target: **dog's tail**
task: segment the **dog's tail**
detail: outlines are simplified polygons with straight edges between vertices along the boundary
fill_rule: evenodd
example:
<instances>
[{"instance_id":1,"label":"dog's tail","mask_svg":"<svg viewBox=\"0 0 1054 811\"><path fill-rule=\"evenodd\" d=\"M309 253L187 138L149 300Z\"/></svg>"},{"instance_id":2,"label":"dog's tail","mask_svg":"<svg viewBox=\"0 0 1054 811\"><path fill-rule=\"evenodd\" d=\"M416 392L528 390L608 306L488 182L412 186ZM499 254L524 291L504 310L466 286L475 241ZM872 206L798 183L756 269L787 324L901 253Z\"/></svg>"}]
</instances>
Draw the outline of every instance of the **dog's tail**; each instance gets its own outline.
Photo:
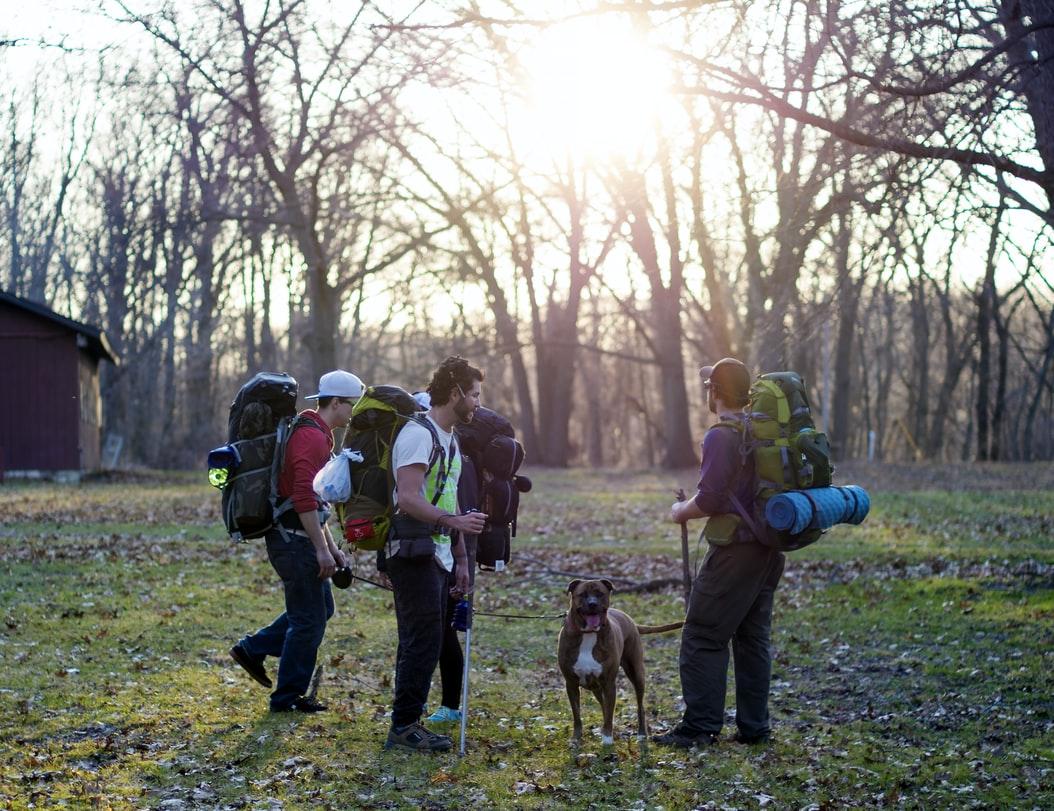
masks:
<instances>
[{"instance_id":1,"label":"dog's tail","mask_svg":"<svg viewBox=\"0 0 1054 811\"><path fill-rule=\"evenodd\" d=\"M636 626L638 631L641 635L661 633L679 629L684 625L683 621L679 622L656 626L646 626L638 625Z\"/></svg>"}]
</instances>

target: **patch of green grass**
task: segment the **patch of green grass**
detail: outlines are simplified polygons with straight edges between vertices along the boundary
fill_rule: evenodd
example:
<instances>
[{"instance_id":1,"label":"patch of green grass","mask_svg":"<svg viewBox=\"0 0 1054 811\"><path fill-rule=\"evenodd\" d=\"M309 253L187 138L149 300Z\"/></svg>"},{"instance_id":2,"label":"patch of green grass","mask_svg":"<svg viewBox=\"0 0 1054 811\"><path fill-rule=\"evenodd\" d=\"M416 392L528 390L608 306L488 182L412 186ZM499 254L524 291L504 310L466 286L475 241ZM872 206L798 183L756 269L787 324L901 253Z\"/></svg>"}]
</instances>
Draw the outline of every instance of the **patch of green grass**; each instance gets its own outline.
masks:
<instances>
[{"instance_id":1,"label":"patch of green grass","mask_svg":"<svg viewBox=\"0 0 1054 811\"><path fill-rule=\"evenodd\" d=\"M535 621L477 616L473 642L468 754L429 756L383 751L394 663L395 626L390 594L360 583L336 595L338 609L320 653L330 713L311 718L267 713L267 694L230 661L226 650L242 634L270 621L281 608L280 587L259 543L232 547L217 528L216 494L203 485L0 489L0 798L10 806L141 808L179 799L188 807L299 807L440 808L872 807L1046 807L1054 803L1054 594L1051 578L1050 495L1044 492L874 494L874 511L864 527L835 530L813 547L791 556L776 603L772 711L777 740L769 747L747 748L723 741L716 749L689 753L643 745L630 735L636 721L630 689L622 679L613 749L599 743L600 710L591 695L582 696L587 736L578 752L569 748L570 718L554 655L567 578L547 568L599 566L629 580L678 575L679 532L662 521L673 494L665 475L541 471L526 498L517 548L534 559L503 574L479 574L478 611L549 616ZM678 634L647 636L648 716L656 728L679 717ZM616 593L614 602L644 624L671 621L683 613L682 595L673 589L655 593ZM359 573L370 574L370 556L361 556Z\"/></svg>"}]
</instances>

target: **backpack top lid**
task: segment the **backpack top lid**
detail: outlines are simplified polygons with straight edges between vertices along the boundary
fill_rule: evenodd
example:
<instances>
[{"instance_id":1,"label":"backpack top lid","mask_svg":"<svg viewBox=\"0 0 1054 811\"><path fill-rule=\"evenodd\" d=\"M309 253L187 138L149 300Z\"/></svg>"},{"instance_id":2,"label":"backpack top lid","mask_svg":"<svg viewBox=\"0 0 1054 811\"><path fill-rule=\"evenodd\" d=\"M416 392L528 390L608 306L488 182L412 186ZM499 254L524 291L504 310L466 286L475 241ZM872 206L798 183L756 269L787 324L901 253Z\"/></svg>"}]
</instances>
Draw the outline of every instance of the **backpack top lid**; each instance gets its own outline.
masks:
<instances>
[{"instance_id":1,"label":"backpack top lid","mask_svg":"<svg viewBox=\"0 0 1054 811\"><path fill-rule=\"evenodd\" d=\"M515 438L515 431L510 421L502 415L481 405L476 410L472 421L466 424L460 423L455 426L455 430L462 453L480 457L493 437L497 435L511 438Z\"/></svg>"},{"instance_id":2,"label":"backpack top lid","mask_svg":"<svg viewBox=\"0 0 1054 811\"><path fill-rule=\"evenodd\" d=\"M750 393L750 409L752 419L775 419L781 424L795 423L812 424L811 411L803 379L798 373L790 371L763 374L752 385Z\"/></svg>"},{"instance_id":3,"label":"backpack top lid","mask_svg":"<svg viewBox=\"0 0 1054 811\"><path fill-rule=\"evenodd\" d=\"M412 395L400 387L391 385L368 386L353 408L350 427L357 431L371 430L379 425L379 420L387 424L395 414L408 417L418 413L418 406Z\"/></svg>"},{"instance_id":4,"label":"backpack top lid","mask_svg":"<svg viewBox=\"0 0 1054 811\"><path fill-rule=\"evenodd\" d=\"M249 404L258 403L269 407L276 422L282 418L295 416L298 387L297 381L289 374L269 372L259 372L241 387L230 407L228 426L228 442L233 442L239 439L239 429L243 411Z\"/></svg>"},{"instance_id":5,"label":"backpack top lid","mask_svg":"<svg viewBox=\"0 0 1054 811\"><path fill-rule=\"evenodd\" d=\"M511 480L518 471L524 460L525 454L523 447L516 439L500 434L495 434L484 449L482 456L482 466L492 475L500 479Z\"/></svg>"}]
</instances>

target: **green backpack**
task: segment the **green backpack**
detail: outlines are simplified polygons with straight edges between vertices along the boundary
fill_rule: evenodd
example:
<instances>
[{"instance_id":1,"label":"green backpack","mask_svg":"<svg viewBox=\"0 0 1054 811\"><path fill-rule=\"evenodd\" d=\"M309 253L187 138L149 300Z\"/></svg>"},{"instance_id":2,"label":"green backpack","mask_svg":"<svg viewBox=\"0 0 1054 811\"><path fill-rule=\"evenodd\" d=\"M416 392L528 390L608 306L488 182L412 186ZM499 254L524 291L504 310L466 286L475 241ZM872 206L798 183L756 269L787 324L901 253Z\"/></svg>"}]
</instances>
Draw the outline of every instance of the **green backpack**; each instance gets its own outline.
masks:
<instances>
[{"instance_id":1,"label":"green backpack","mask_svg":"<svg viewBox=\"0 0 1054 811\"><path fill-rule=\"evenodd\" d=\"M796 535L771 528L764 519L766 502L774 495L787 491L831 486L834 469L829 441L825 434L816 430L803 379L795 371L762 374L751 386L747 419L743 421L722 421L717 425L731 428L743 434L743 453L752 453L755 461L756 493L752 510L732 499L741 515L722 515L711 518L704 530L705 537L713 543L730 543L741 517L762 543L786 551L802 548L818 540L823 530L808 529Z\"/></svg>"},{"instance_id":2,"label":"green backpack","mask_svg":"<svg viewBox=\"0 0 1054 811\"><path fill-rule=\"evenodd\" d=\"M397 386L382 385L368 387L354 407L343 447L362 453L363 461L351 464L351 494L348 501L336 505L336 513L346 539L356 550L375 551L383 547L388 538L392 517L392 494L394 487L394 474L390 468L392 447L401 429L411 420L422 425L432 433L433 445L428 471L438 462L443 463L444 455L434 428L428 420L418 413L418 405L411 395ZM445 480L446 468L441 468L441 478ZM441 493L441 487L436 496L436 501Z\"/></svg>"}]
</instances>

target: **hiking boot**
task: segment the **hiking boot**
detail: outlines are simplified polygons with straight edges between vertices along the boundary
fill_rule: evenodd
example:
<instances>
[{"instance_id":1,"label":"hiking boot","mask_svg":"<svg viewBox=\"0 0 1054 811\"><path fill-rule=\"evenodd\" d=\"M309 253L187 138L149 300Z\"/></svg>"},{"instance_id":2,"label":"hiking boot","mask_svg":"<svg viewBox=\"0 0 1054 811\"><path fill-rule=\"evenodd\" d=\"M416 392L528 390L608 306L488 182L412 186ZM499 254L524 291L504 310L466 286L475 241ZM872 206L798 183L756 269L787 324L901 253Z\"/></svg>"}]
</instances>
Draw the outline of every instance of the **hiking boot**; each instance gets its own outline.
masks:
<instances>
[{"instance_id":1,"label":"hiking boot","mask_svg":"<svg viewBox=\"0 0 1054 811\"><path fill-rule=\"evenodd\" d=\"M449 723L460 722L462 718L461 710L454 709L444 706L442 706L429 716L426 720L433 723Z\"/></svg>"},{"instance_id":2,"label":"hiking boot","mask_svg":"<svg viewBox=\"0 0 1054 811\"><path fill-rule=\"evenodd\" d=\"M257 660L251 657L239 642L231 648L229 652L232 658L257 682L263 686L269 688L273 687L271 679L268 676L261 660Z\"/></svg>"},{"instance_id":3,"label":"hiking boot","mask_svg":"<svg viewBox=\"0 0 1054 811\"><path fill-rule=\"evenodd\" d=\"M384 747L386 749L398 748L422 752L436 752L447 751L452 748L452 740L448 736L438 735L428 730L418 722L402 728L399 732L395 727L390 728Z\"/></svg>"},{"instance_id":4,"label":"hiking boot","mask_svg":"<svg viewBox=\"0 0 1054 811\"><path fill-rule=\"evenodd\" d=\"M754 735L745 735L742 731L738 731L733 735L732 740L737 743L747 745L759 745L769 743L771 739L770 732L765 732Z\"/></svg>"},{"instance_id":5,"label":"hiking boot","mask_svg":"<svg viewBox=\"0 0 1054 811\"><path fill-rule=\"evenodd\" d=\"M711 733L693 733L679 726L664 734L652 736L652 741L660 745L673 746L685 749L696 747L701 748L714 745L718 742L718 735Z\"/></svg>"},{"instance_id":6,"label":"hiking boot","mask_svg":"<svg viewBox=\"0 0 1054 811\"><path fill-rule=\"evenodd\" d=\"M296 699L288 706L277 708L272 708L272 712L286 712L315 713L328 710L328 706L323 704L312 698L302 696Z\"/></svg>"}]
</instances>

